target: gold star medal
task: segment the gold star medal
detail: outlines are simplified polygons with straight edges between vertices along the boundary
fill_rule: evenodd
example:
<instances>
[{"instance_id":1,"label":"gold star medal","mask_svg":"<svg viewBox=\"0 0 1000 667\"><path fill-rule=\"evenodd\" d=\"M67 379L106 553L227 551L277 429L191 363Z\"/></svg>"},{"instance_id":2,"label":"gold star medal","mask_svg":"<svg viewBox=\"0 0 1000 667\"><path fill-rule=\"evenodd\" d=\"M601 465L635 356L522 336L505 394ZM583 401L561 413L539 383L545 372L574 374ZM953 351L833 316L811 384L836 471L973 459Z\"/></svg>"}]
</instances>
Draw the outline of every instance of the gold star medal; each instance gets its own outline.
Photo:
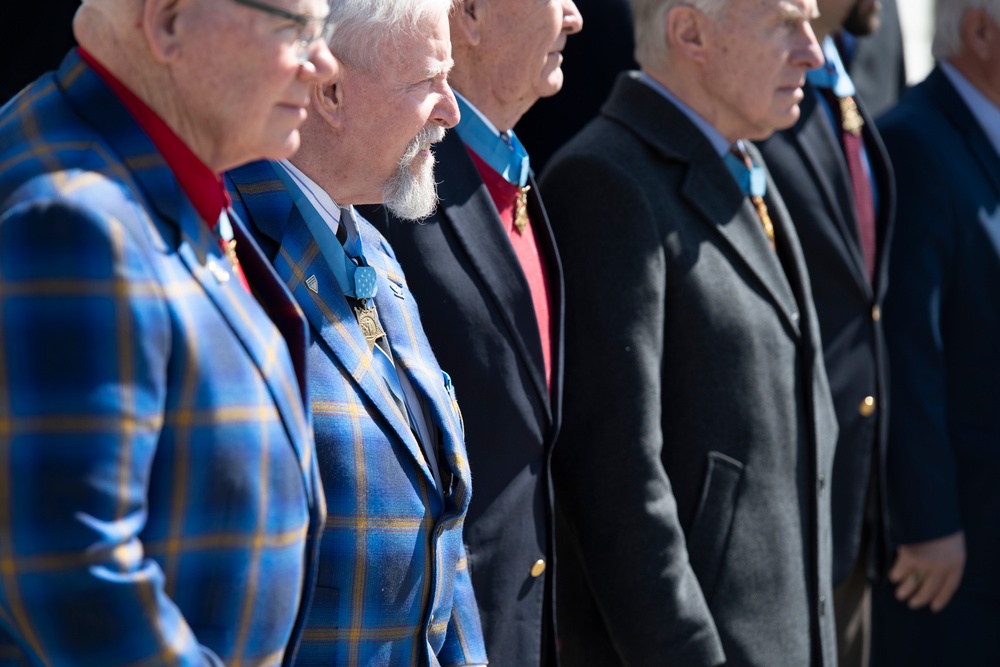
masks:
<instances>
[{"instance_id":1,"label":"gold star medal","mask_svg":"<svg viewBox=\"0 0 1000 667\"><path fill-rule=\"evenodd\" d=\"M385 337L386 335L378 320L376 307L373 305L367 308L362 306L353 308L353 311L363 334L369 346L369 351L373 353L376 342L381 338Z\"/></svg>"},{"instance_id":2,"label":"gold star medal","mask_svg":"<svg viewBox=\"0 0 1000 667\"><path fill-rule=\"evenodd\" d=\"M859 135L865 123L853 98L848 96L839 98L842 121L842 129L847 132L855 136Z\"/></svg>"},{"instance_id":3,"label":"gold star medal","mask_svg":"<svg viewBox=\"0 0 1000 667\"><path fill-rule=\"evenodd\" d=\"M520 188L516 199L515 208L515 216L514 223L518 234L522 234L529 222L527 210L527 196L532 186L528 185Z\"/></svg>"}]
</instances>

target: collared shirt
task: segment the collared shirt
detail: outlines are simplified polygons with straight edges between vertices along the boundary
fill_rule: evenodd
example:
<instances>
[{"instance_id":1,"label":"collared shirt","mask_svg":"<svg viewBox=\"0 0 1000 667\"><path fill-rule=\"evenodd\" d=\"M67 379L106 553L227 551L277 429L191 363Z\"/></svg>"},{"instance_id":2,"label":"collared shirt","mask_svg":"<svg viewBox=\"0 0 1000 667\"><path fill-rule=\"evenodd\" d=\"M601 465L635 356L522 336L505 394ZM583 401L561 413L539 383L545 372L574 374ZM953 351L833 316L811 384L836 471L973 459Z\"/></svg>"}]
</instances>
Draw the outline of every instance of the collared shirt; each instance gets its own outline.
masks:
<instances>
[{"instance_id":1,"label":"collared shirt","mask_svg":"<svg viewBox=\"0 0 1000 667\"><path fill-rule=\"evenodd\" d=\"M673 104L692 121L711 143L721 158L731 151L731 145L716 128L689 107L674 95L665 87L645 72L641 72L638 80L656 91Z\"/></svg>"},{"instance_id":2,"label":"collared shirt","mask_svg":"<svg viewBox=\"0 0 1000 667\"><path fill-rule=\"evenodd\" d=\"M438 488L442 487L435 445L437 440L430 427L433 422L427 407L416 392L409 379L396 360L396 372L401 389L423 451ZM313 207L336 235L341 223L340 208L328 193L300 170L287 160L282 160L278 163L285 169ZM358 231L354 226L354 221L349 218L342 221L349 236L358 236ZM328 262L336 258L326 258Z\"/></svg>"},{"instance_id":3,"label":"collared shirt","mask_svg":"<svg viewBox=\"0 0 1000 667\"><path fill-rule=\"evenodd\" d=\"M995 151L1000 155L1000 108L991 101L963 76L956 68L946 61L941 60L939 65L987 136Z\"/></svg>"},{"instance_id":4,"label":"collared shirt","mask_svg":"<svg viewBox=\"0 0 1000 667\"><path fill-rule=\"evenodd\" d=\"M80 46L78 52L82 60L88 64L108 86L130 113L158 150L196 211L209 227L214 228L224 210L228 209L231 203L220 175L214 173L167 124L161 117L90 54Z\"/></svg>"}]
</instances>

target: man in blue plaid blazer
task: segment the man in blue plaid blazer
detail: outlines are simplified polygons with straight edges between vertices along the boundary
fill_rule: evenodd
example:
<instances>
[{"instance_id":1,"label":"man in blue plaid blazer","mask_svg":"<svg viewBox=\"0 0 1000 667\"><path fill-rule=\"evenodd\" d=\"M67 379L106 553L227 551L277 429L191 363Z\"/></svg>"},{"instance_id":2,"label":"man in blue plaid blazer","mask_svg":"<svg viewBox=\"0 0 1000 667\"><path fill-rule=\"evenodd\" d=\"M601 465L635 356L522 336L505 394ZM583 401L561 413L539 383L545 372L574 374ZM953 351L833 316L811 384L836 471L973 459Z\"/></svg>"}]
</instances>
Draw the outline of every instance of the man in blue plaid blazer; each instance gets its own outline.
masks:
<instances>
[{"instance_id":1,"label":"man in blue plaid blazer","mask_svg":"<svg viewBox=\"0 0 1000 667\"><path fill-rule=\"evenodd\" d=\"M442 372L426 339L415 302L391 248L367 221L356 217L352 204L383 201L406 207L412 218L433 207L435 199L429 144L458 121L456 102L445 80L451 60L447 17L452 0L400 0L380 7L372 0L341 0L332 9L339 28L330 47L343 65L343 81L334 86L316 87L300 150L290 161L256 163L228 172L234 203L310 321L313 338L309 353L309 384L319 463L327 498L328 518L320 552L319 581L296 665L362 665L373 667L485 665L481 626L461 534L472 490L460 415L448 377ZM355 316L375 315L387 337L367 340ZM356 272L355 261L376 271L374 296L366 298Z\"/></svg>"},{"instance_id":2,"label":"man in blue plaid blazer","mask_svg":"<svg viewBox=\"0 0 1000 667\"><path fill-rule=\"evenodd\" d=\"M306 334L303 316L237 219L226 216L220 171L255 157L288 155L297 144L302 112L286 104L335 72L335 62L324 44L298 31L275 32L276 17L233 2L209 4L87 0L74 23L82 49L69 54L58 71L43 76L0 110L0 666L235 665L271 666L291 663L317 573L316 554L325 512L304 390ZM232 88L206 99L203 66L232 82ZM313 11L309 30L324 35L325 1L293 4ZM246 128L227 121L258 107L276 114ZM222 36L208 41L202 30Z\"/></svg>"}]
</instances>

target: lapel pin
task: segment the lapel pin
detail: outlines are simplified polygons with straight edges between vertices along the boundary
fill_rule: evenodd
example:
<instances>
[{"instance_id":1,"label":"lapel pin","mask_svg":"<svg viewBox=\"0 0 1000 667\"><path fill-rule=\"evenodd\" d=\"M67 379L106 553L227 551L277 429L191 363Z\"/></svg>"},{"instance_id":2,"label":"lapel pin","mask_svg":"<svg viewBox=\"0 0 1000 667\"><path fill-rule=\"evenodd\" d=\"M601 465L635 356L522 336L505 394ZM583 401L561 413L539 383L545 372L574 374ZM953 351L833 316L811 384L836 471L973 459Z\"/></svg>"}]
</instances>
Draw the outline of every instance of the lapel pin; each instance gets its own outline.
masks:
<instances>
[{"instance_id":1,"label":"lapel pin","mask_svg":"<svg viewBox=\"0 0 1000 667\"><path fill-rule=\"evenodd\" d=\"M310 275L305 282L307 288L313 292L318 294L318 283L315 275Z\"/></svg>"},{"instance_id":2,"label":"lapel pin","mask_svg":"<svg viewBox=\"0 0 1000 667\"><path fill-rule=\"evenodd\" d=\"M403 286L397 283L390 280L390 287L394 295L395 296L401 299L405 299L404 289Z\"/></svg>"}]
</instances>

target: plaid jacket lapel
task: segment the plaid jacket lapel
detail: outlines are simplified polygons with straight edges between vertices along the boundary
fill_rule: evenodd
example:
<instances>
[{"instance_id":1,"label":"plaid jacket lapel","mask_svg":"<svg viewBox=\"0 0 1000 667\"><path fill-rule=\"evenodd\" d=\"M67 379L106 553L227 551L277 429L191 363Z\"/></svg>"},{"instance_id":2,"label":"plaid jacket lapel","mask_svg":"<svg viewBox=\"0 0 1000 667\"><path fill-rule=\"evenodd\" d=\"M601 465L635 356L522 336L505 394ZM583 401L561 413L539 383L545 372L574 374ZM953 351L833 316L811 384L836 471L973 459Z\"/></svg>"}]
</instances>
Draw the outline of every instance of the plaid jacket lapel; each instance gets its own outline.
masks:
<instances>
[{"instance_id":1,"label":"plaid jacket lapel","mask_svg":"<svg viewBox=\"0 0 1000 667\"><path fill-rule=\"evenodd\" d=\"M463 441L462 429L457 404L445 384L444 376L426 337L414 297L407 291L401 268L383 249L385 241L368 221L361 221L359 226L366 248L366 256L378 272L378 301L381 321L388 336L393 354L400 372L405 372L411 383L419 393L442 437L447 463L456 477L452 498L458 512L468 504L470 474Z\"/></svg>"},{"instance_id":2,"label":"plaid jacket lapel","mask_svg":"<svg viewBox=\"0 0 1000 667\"><path fill-rule=\"evenodd\" d=\"M276 359L286 360L286 355L276 355L275 351L284 341L280 331L262 314L260 307L232 276L225 282L220 281L220 275L231 273L208 226L202 221L182 192L173 174L146 134L95 72L73 53L65 61L57 77L77 111L101 133L111 148L131 170L136 191L144 195L151 209L160 215L160 225L151 225L150 230L167 229L162 223L175 227L178 233L177 252L195 280L200 284L251 356L266 382L300 462L306 487L313 497L312 448L308 416L294 370L289 363L275 363ZM168 247L163 238L154 235L151 240L160 250L167 251ZM88 150L104 150L103 146L87 146ZM128 179L128 173L118 174Z\"/></svg>"},{"instance_id":3,"label":"plaid jacket lapel","mask_svg":"<svg viewBox=\"0 0 1000 667\"><path fill-rule=\"evenodd\" d=\"M275 270L296 299L310 324L314 335L324 343L328 353L348 372L359 389L405 445L433 486L433 478L419 445L410 428L408 417L400 412L374 362L372 354L351 309L327 263L301 215L281 182L265 169L271 169L271 163L260 162L229 172L229 176L241 196L250 217L261 231L280 245L274 261ZM377 305L383 303L390 289L381 276ZM379 317L385 319L388 315L380 306ZM271 224L277 219L285 220L283 225ZM315 291L306 284L308 278Z\"/></svg>"}]
</instances>

